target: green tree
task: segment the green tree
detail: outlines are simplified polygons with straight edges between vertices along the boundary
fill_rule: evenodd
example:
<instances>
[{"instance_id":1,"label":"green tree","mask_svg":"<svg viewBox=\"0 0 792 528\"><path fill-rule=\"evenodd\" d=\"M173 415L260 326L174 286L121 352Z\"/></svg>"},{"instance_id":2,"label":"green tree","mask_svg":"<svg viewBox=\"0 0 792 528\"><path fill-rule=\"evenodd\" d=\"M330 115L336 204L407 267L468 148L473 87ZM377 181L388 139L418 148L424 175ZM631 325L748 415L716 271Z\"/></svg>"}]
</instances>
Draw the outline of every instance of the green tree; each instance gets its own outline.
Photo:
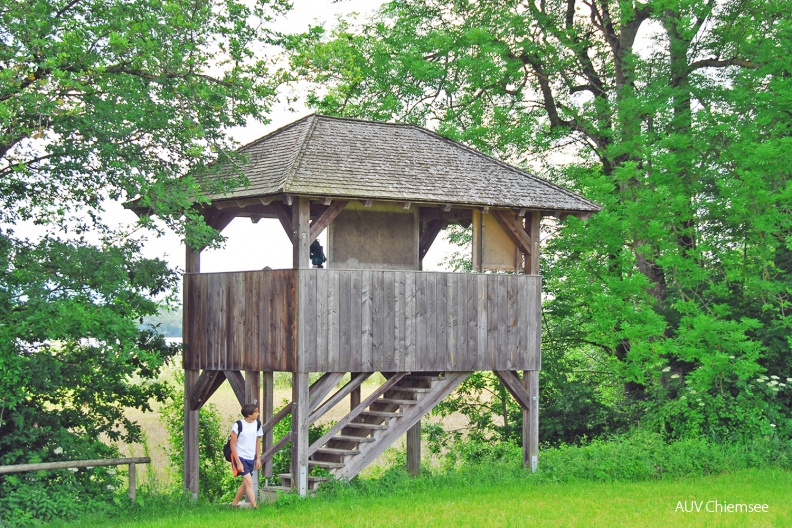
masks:
<instances>
[{"instance_id":1,"label":"green tree","mask_svg":"<svg viewBox=\"0 0 792 528\"><path fill-rule=\"evenodd\" d=\"M186 2L171 0L8 0L0 6L0 317L0 464L101 457L116 453L100 439L139 441L140 429L122 415L124 406L147 410L152 400L163 401L168 389L156 381L160 368L177 352L157 334L139 324L172 300L178 276L161 261L141 258L134 236L110 228L102 221L103 203L141 197L138 204L160 217L196 248L219 242L218 234L207 227L194 204L203 202L203 194L242 181L238 174L211 188L201 181L199 169L218 159L228 166L234 162L228 128L265 117L278 79L267 73L266 48L272 36L267 23L289 6L282 0ZM20 508L4 506L30 490L68 479L84 492L100 471L0 478L0 513L12 515ZM43 506L41 519L65 512ZM33 240L19 234L32 226L39 230ZM76 503L102 496L98 493L81 493ZM146 216L142 225L154 226Z\"/></svg>"},{"instance_id":2,"label":"green tree","mask_svg":"<svg viewBox=\"0 0 792 528\"><path fill-rule=\"evenodd\" d=\"M673 437L705 435L716 439L781 431L791 435L788 376L790 369L790 255L792 227L789 143L792 22L786 2L655 0L646 1L508 0L493 2L405 0L386 4L374 20L361 24L343 23L329 33L321 27L287 41L296 76L318 84L308 102L327 113L430 124L444 135L533 170L602 204L605 209L584 223L571 217L564 225L546 224L556 235L547 243L541 266L548 300L544 307L546 354L579 367L573 379L607 387L606 393L619 392L617 411L635 422ZM589 395L576 405L584 411Z\"/></svg>"}]
</instances>

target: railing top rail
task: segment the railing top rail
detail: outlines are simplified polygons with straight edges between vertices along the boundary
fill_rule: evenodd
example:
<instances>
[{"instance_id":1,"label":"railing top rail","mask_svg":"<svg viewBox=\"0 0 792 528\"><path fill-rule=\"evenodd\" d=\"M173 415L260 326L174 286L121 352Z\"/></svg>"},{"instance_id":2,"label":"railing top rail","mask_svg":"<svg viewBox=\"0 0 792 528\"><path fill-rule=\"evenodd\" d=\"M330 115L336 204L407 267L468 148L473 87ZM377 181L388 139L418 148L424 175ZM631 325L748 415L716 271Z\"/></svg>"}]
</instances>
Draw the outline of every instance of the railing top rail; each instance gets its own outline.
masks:
<instances>
[{"instance_id":1,"label":"railing top rail","mask_svg":"<svg viewBox=\"0 0 792 528\"><path fill-rule=\"evenodd\" d=\"M152 462L150 457L137 457L135 458L101 459L68 461L41 463L0 466L0 474L6 474L42 470L67 469L74 468L98 467L137 464L144 464Z\"/></svg>"}]
</instances>

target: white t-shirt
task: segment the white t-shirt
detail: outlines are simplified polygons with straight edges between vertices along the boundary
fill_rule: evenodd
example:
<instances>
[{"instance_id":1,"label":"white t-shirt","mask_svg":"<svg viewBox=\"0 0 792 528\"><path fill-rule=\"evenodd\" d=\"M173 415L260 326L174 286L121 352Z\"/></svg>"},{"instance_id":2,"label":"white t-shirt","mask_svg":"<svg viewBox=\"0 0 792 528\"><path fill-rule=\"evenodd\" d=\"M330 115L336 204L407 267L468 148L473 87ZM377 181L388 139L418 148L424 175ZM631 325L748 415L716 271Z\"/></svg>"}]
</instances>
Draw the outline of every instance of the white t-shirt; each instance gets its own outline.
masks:
<instances>
[{"instance_id":1,"label":"white t-shirt","mask_svg":"<svg viewBox=\"0 0 792 528\"><path fill-rule=\"evenodd\" d=\"M256 454L255 450L256 442L256 438L263 436L263 428L259 428L256 420L250 423L243 419L241 420L242 428L242 432L238 431L238 422L234 422L232 426L232 431L238 434L236 448L238 457L248 460L255 460Z\"/></svg>"}]
</instances>

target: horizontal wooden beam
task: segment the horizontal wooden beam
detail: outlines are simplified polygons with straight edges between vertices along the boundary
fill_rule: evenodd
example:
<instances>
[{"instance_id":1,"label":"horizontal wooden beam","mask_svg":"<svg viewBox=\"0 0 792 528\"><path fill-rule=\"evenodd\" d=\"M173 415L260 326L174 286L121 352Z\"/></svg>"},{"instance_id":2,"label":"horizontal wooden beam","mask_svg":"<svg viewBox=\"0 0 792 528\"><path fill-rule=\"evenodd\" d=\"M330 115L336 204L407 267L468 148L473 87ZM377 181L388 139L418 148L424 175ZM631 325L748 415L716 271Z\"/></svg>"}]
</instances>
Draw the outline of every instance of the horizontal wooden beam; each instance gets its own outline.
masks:
<instances>
[{"instance_id":1,"label":"horizontal wooden beam","mask_svg":"<svg viewBox=\"0 0 792 528\"><path fill-rule=\"evenodd\" d=\"M8 474L32 471L77 468L101 467L134 464L146 464L151 462L150 457L137 457L133 458L98 459L51 462L41 463L23 464L0 466L0 474Z\"/></svg>"}]
</instances>

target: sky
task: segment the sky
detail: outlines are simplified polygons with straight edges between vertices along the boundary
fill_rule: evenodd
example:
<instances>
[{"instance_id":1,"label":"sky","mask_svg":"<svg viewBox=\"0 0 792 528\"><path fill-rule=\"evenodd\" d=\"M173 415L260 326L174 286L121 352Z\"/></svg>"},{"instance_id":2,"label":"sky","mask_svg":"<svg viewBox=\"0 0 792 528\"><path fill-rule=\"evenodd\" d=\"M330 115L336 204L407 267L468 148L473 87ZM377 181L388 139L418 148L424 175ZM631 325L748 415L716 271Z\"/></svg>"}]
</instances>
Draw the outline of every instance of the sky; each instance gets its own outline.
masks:
<instances>
[{"instance_id":1,"label":"sky","mask_svg":"<svg viewBox=\"0 0 792 528\"><path fill-rule=\"evenodd\" d=\"M224 248L204 251L201 256L201 272L213 272L255 270L268 266L274 269L292 267L291 243L277 219L262 219L256 224L245 218L237 218L222 233L227 239ZM285 19L277 23L280 30L297 32L306 29L309 24L323 22L330 28L338 16L355 12L366 15L383 3L381 0L293 0L294 8ZM253 123L244 128L231 130L232 137L241 144L246 144L311 113L307 108L297 106L291 110L284 107L276 107L270 116L271 122L267 124ZM184 246L175 234L170 233L157 239L150 238L144 245L143 252L146 257L164 258L172 267L184 270L185 252ZM439 237L424 259L424 270L444 270L442 263L453 249L445 240ZM117 215L121 222L134 223L135 215L111 203L108 207L110 215ZM326 231L320 238L320 242L326 246Z\"/></svg>"}]
</instances>

